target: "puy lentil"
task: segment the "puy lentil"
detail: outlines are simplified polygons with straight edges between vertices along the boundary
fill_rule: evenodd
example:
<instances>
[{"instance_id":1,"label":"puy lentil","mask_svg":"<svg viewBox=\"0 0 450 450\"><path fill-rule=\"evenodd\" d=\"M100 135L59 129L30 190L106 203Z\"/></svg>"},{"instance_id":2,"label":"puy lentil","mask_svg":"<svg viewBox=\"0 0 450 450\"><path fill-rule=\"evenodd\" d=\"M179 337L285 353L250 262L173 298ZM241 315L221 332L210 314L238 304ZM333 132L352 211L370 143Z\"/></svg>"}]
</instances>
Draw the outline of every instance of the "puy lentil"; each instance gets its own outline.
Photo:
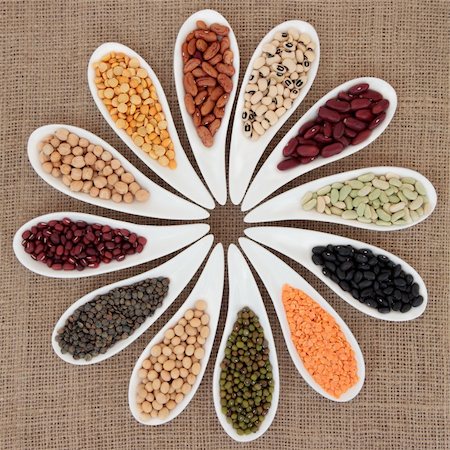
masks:
<instances>
[{"instance_id":1,"label":"puy lentil","mask_svg":"<svg viewBox=\"0 0 450 450\"><path fill-rule=\"evenodd\" d=\"M238 434L242 435L256 432L259 428L270 408L274 386L274 382L272 374L272 368L269 358L269 347L264 335L264 331L255 313L250 308L246 307L238 312L238 316L227 342L224 358L221 363L220 386L220 395L222 412Z\"/></svg>"},{"instance_id":2,"label":"puy lentil","mask_svg":"<svg viewBox=\"0 0 450 450\"><path fill-rule=\"evenodd\" d=\"M39 158L45 172L50 173L57 178L61 177L63 182L71 191L86 193L93 197L99 197L103 199L111 199L116 203L121 202L130 203L134 201L145 202L149 197L149 192L141 187L135 180L133 175L125 170L118 159L113 159L111 153L100 146L92 144L88 140L68 131L64 127L56 130L54 134L46 137L38 144Z\"/></svg>"},{"instance_id":3,"label":"puy lentil","mask_svg":"<svg viewBox=\"0 0 450 450\"><path fill-rule=\"evenodd\" d=\"M129 255L142 252L147 242L146 238L133 233L126 229L115 229L107 225L95 224L89 224L84 221L72 221L69 217L61 220L52 220L48 222L41 222L22 233L22 245L25 251L32 258L46 265L53 270L76 270L81 271L87 268L96 268L102 263L109 263L113 260L122 261Z\"/></svg>"},{"instance_id":4,"label":"puy lentil","mask_svg":"<svg viewBox=\"0 0 450 450\"><path fill-rule=\"evenodd\" d=\"M252 72L245 88L244 101L244 106L242 114L243 132L246 137L256 140L272 126L291 108L301 89L306 85L311 64L315 57L315 44L307 34L302 34L297 30L292 28L284 32L278 32L274 34L272 41L264 44L261 55L255 60Z\"/></svg>"},{"instance_id":5,"label":"puy lentil","mask_svg":"<svg viewBox=\"0 0 450 450\"><path fill-rule=\"evenodd\" d=\"M136 394L137 406L141 416L145 420L153 418L166 419L169 415L191 390L201 370L201 361L204 356L204 345L209 334L209 316L206 311L207 303L202 300L198 300L193 308L186 311L183 318L179 320L176 326L165 331L163 340L151 348L149 356L144 361L138 373L140 381Z\"/></svg>"},{"instance_id":6,"label":"puy lentil","mask_svg":"<svg viewBox=\"0 0 450 450\"><path fill-rule=\"evenodd\" d=\"M317 302L302 291L286 284L282 291L282 299L291 334L291 338L305 367L317 383L329 394L338 398L356 384L358 380L356 360L354 352L341 329L332 316L321 307Z\"/></svg>"},{"instance_id":7,"label":"puy lentil","mask_svg":"<svg viewBox=\"0 0 450 450\"><path fill-rule=\"evenodd\" d=\"M348 292L361 303L376 309L381 313L388 313L392 311L408 312L413 307L420 306L423 302L423 297L420 293L420 287L411 274L405 273L401 265L394 262L385 255L375 255L372 250L363 248L358 249L350 245L328 245L313 247L312 252L312 259L315 264L323 267L322 273L340 286L344 291Z\"/></svg>"},{"instance_id":8,"label":"puy lentil","mask_svg":"<svg viewBox=\"0 0 450 450\"><path fill-rule=\"evenodd\" d=\"M298 134L289 141L282 151L282 155L285 159L280 162L277 167L281 171L290 169L302 164L307 164L320 156L326 158L339 154L350 145L357 145L365 141L371 134L372 130L382 123L386 116L386 111L389 107L389 101L384 99L380 93L369 89L369 84L362 83L350 88L347 92L341 91L337 97L330 99L318 109L318 115L314 119L303 124L299 130Z\"/></svg>"},{"instance_id":9,"label":"puy lentil","mask_svg":"<svg viewBox=\"0 0 450 450\"><path fill-rule=\"evenodd\" d=\"M163 277L157 277L144 280L128 286L119 287L96 297L83 305L73 312L64 325L58 332L56 339L60 346L62 353L69 353L76 359L84 359L88 361L94 357L104 353L117 342L130 336L142 325L148 317L152 316L161 305L168 292L170 279Z\"/></svg>"},{"instance_id":10,"label":"puy lentil","mask_svg":"<svg viewBox=\"0 0 450 450\"><path fill-rule=\"evenodd\" d=\"M391 173L383 175L376 175L372 173L362 174L356 179L346 180L339 189L325 186L314 192L307 192L301 202L303 210L311 210L315 208L317 212L325 212L319 206L325 198L324 195L331 191L330 202L336 209L330 209L331 214L337 215L347 220L357 220L363 223L371 223L381 226L404 225L417 220L429 211L430 206L426 191L422 184L418 181L409 177L403 178L397 174ZM357 189L356 193L352 198L352 189ZM420 211L414 216L410 215L414 211ZM349 198L353 201L341 203Z\"/></svg>"},{"instance_id":11,"label":"puy lentil","mask_svg":"<svg viewBox=\"0 0 450 450\"><path fill-rule=\"evenodd\" d=\"M103 101L116 125L120 129L125 130L135 144L161 165L174 170L177 166L174 146L168 131L168 124L157 94L156 88L145 69L141 68L138 59L119 52L112 52L107 54L99 61L94 63L95 81L99 98Z\"/></svg>"}]
</instances>

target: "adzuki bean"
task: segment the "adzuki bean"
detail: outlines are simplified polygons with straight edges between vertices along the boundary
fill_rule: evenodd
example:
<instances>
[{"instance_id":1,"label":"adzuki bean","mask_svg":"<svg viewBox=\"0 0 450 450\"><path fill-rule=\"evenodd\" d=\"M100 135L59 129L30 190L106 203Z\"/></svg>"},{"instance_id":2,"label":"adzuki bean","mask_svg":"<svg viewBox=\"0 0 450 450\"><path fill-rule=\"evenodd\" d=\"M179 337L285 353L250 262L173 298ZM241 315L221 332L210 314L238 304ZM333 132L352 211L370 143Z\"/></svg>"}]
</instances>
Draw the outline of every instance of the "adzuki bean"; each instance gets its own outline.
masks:
<instances>
[{"instance_id":1,"label":"adzuki bean","mask_svg":"<svg viewBox=\"0 0 450 450\"><path fill-rule=\"evenodd\" d=\"M183 82L185 90L185 104L187 112L191 115L199 137L206 147L211 147L214 142L214 136L220 127L224 113L224 109L229 99L229 94L233 88L232 76L236 73L233 64L233 53L229 48L229 28L223 25L215 23L209 27L202 21L196 21L197 29L188 34L182 48L182 56L184 64L183 71Z\"/></svg>"},{"instance_id":2,"label":"adzuki bean","mask_svg":"<svg viewBox=\"0 0 450 450\"><path fill-rule=\"evenodd\" d=\"M53 270L76 270L81 271L87 268L96 268L102 263L109 263L113 260L118 261L124 260L126 256L141 253L147 242L146 238L133 233L126 229L114 229L107 225L95 224L89 224L83 221L73 221L67 217L61 220L52 220L48 222L41 222L22 233L22 245L27 253L34 259L43 263Z\"/></svg>"},{"instance_id":3,"label":"adzuki bean","mask_svg":"<svg viewBox=\"0 0 450 450\"><path fill-rule=\"evenodd\" d=\"M302 164L306 164L321 156L327 158L340 153L350 145L359 145L370 137L372 130L384 121L389 104L388 100L384 99L380 93L369 89L369 84L363 83L351 87L347 92L342 91L334 98L327 100L324 105L319 108L317 117L301 126L297 135L289 141L283 150L283 156L287 158L279 163L277 168L282 171L290 169Z\"/></svg>"}]
</instances>

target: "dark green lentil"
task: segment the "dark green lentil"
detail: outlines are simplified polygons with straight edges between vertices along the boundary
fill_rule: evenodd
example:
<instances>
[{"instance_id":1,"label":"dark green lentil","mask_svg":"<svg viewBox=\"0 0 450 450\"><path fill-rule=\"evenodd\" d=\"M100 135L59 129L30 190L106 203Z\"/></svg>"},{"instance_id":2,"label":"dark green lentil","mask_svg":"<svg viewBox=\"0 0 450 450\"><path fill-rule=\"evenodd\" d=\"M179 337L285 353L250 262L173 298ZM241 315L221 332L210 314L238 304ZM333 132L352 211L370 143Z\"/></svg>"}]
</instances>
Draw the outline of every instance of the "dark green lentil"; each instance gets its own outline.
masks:
<instances>
[{"instance_id":1,"label":"dark green lentil","mask_svg":"<svg viewBox=\"0 0 450 450\"><path fill-rule=\"evenodd\" d=\"M222 412L239 435L254 433L258 430L271 406L274 383L272 373L272 368L269 358L269 351L268 344L264 336L264 331L255 313L246 306L238 314L238 318L228 339L225 351L225 356L221 364L220 387L220 392Z\"/></svg>"},{"instance_id":2,"label":"dark green lentil","mask_svg":"<svg viewBox=\"0 0 450 450\"><path fill-rule=\"evenodd\" d=\"M62 353L69 353L76 359L84 359L88 361L94 357L104 353L117 342L130 336L148 317L153 315L157 308L160 307L168 291L170 280L164 277L150 278L134 284L113 289L107 293L96 297L79 308L69 317L63 328L59 330L56 339L60 346Z\"/></svg>"}]
</instances>

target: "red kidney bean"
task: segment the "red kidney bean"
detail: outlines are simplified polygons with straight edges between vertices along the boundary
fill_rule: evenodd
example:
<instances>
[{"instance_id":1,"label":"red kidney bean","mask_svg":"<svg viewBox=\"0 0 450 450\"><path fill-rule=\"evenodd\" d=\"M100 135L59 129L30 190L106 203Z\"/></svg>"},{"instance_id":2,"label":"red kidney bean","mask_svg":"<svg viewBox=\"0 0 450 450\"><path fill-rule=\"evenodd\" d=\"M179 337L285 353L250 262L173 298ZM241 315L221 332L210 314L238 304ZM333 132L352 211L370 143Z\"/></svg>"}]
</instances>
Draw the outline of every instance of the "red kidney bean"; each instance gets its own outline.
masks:
<instances>
[{"instance_id":1,"label":"red kidney bean","mask_svg":"<svg viewBox=\"0 0 450 450\"><path fill-rule=\"evenodd\" d=\"M333 136L336 140L337 139L343 136L345 128L343 122L339 122L333 126Z\"/></svg>"},{"instance_id":2,"label":"red kidney bean","mask_svg":"<svg viewBox=\"0 0 450 450\"><path fill-rule=\"evenodd\" d=\"M348 138L344 136L342 136L338 138L337 137L336 141L342 144L343 146L344 144L344 148L348 146L350 143L350 142Z\"/></svg>"},{"instance_id":3,"label":"red kidney bean","mask_svg":"<svg viewBox=\"0 0 450 450\"><path fill-rule=\"evenodd\" d=\"M338 122L341 118L340 114L338 112L328 108L324 107L320 107L318 112L318 116L327 121L335 123Z\"/></svg>"},{"instance_id":4,"label":"red kidney bean","mask_svg":"<svg viewBox=\"0 0 450 450\"><path fill-rule=\"evenodd\" d=\"M309 139L313 137L315 135L320 131L320 126L316 125L309 129L304 133L304 137L305 139Z\"/></svg>"},{"instance_id":5,"label":"red kidney bean","mask_svg":"<svg viewBox=\"0 0 450 450\"><path fill-rule=\"evenodd\" d=\"M341 143L337 142L326 146L322 149L321 155L325 157L329 157L338 154L344 149L344 145Z\"/></svg>"},{"instance_id":6,"label":"red kidney bean","mask_svg":"<svg viewBox=\"0 0 450 450\"><path fill-rule=\"evenodd\" d=\"M320 156L329 157L338 154L350 145L356 145L361 143L369 137L372 129L379 125L386 117L385 109L389 107L389 102L383 98L381 94L369 89L369 84L362 83L351 88L345 92L341 90L335 98L330 99L318 108L318 113L314 120L310 120L302 125L296 137L291 139L283 150L283 156L288 158L278 164L278 170L287 170L301 164L306 164Z\"/></svg>"},{"instance_id":7,"label":"red kidney bean","mask_svg":"<svg viewBox=\"0 0 450 450\"><path fill-rule=\"evenodd\" d=\"M381 122L383 122L386 116L386 113L384 112L380 114L369 124L368 129L372 130L378 126Z\"/></svg>"},{"instance_id":8,"label":"red kidney bean","mask_svg":"<svg viewBox=\"0 0 450 450\"><path fill-rule=\"evenodd\" d=\"M296 150L297 150L298 155L306 157L309 157L318 155L320 151L319 147L312 145L299 145Z\"/></svg>"},{"instance_id":9,"label":"red kidney bean","mask_svg":"<svg viewBox=\"0 0 450 450\"><path fill-rule=\"evenodd\" d=\"M303 137L300 136L296 138L298 143L298 144L305 145L315 145L315 141L310 139L306 139Z\"/></svg>"},{"instance_id":10,"label":"red kidney bean","mask_svg":"<svg viewBox=\"0 0 450 450\"><path fill-rule=\"evenodd\" d=\"M355 112L355 117L360 120L362 120L366 122L370 122L375 117L369 109L360 109L356 111Z\"/></svg>"},{"instance_id":11,"label":"red kidney bean","mask_svg":"<svg viewBox=\"0 0 450 450\"><path fill-rule=\"evenodd\" d=\"M361 143L367 139L371 134L372 131L370 129L366 129L357 134L357 136L351 140L351 145L357 145Z\"/></svg>"},{"instance_id":12,"label":"red kidney bean","mask_svg":"<svg viewBox=\"0 0 450 450\"><path fill-rule=\"evenodd\" d=\"M296 138L292 138L284 148L283 151L283 155L287 157L294 153L295 153L298 143Z\"/></svg>"},{"instance_id":13,"label":"red kidney bean","mask_svg":"<svg viewBox=\"0 0 450 450\"><path fill-rule=\"evenodd\" d=\"M378 101L372 108L372 113L376 115L377 115L386 110L389 106L389 101L386 99L385 99Z\"/></svg>"},{"instance_id":14,"label":"red kidney bean","mask_svg":"<svg viewBox=\"0 0 450 450\"><path fill-rule=\"evenodd\" d=\"M379 92L375 91L368 89L370 90L368 90L364 92L359 95L360 98L368 98L373 101L371 102L376 102L382 99L383 98L381 94Z\"/></svg>"},{"instance_id":15,"label":"red kidney bean","mask_svg":"<svg viewBox=\"0 0 450 450\"><path fill-rule=\"evenodd\" d=\"M367 108L372 103L370 99L364 98L358 98L353 100L352 100L350 105L352 110L354 111Z\"/></svg>"},{"instance_id":16,"label":"red kidney bean","mask_svg":"<svg viewBox=\"0 0 450 450\"><path fill-rule=\"evenodd\" d=\"M314 138L315 141L321 144L328 144L333 142L333 140L331 137L327 137L321 133L318 134L314 136Z\"/></svg>"},{"instance_id":17,"label":"red kidney bean","mask_svg":"<svg viewBox=\"0 0 450 450\"><path fill-rule=\"evenodd\" d=\"M324 136L329 137L333 136L332 135L332 127L330 123L328 122L324 122L322 129Z\"/></svg>"},{"instance_id":18,"label":"red kidney bean","mask_svg":"<svg viewBox=\"0 0 450 450\"><path fill-rule=\"evenodd\" d=\"M344 122L345 126L353 130L357 131L361 131L366 128L367 128L367 124L359 120L352 117L348 117L346 118L345 118L343 122Z\"/></svg>"},{"instance_id":19,"label":"red kidney bean","mask_svg":"<svg viewBox=\"0 0 450 450\"><path fill-rule=\"evenodd\" d=\"M300 128L298 132L299 135L303 135L309 128L311 128L315 123L314 119L313 121L309 121L303 124Z\"/></svg>"},{"instance_id":20,"label":"red kidney bean","mask_svg":"<svg viewBox=\"0 0 450 450\"><path fill-rule=\"evenodd\" d=\"M289 158L291 159L286 159L277 164L277 168L282 171L285 170L287 170L297 166L301 164L301 162L299 159Z\"/></svg>"},{"instance_id":21,"label":"red kidney bean","mask_svg":"<svg viewBox=\"0 0 450 450\"><path fill-rule=\"evenodd\" d=\"M367 83L362 83L355 86L351 87L348 91L349 94L354 95L360 94L368 90L369 86L369 84Z\"/></svg>"},{"instance_id":22,"label":"red kidney bean","mask_svg":"<svg viewBox=\"0 0 450 450\"><path fill-rule=\"evenodd\" d=\"M326 102L326 106L330 108L339 112L345 112L343 113L350 111L351 107L350 103L347 101L345 101L337 99L331 99Z\"/></svg>"},{"instance_id":23,"label":"red kidney bean","mask_svg":"<svg viewBox=\"0 0 450 450\"><path fill-rule=\"evenodd\" d=\"M60 221L53 220L47 223L41 223L22 233L22 245L27 253L34 259L43 263L53 270L83 270L87 267L92 268L98 267L101 262L109 263L113 259L120 261L127 255L141 252L147 242L146 238L135 234L126 229L116 229L98 224L88 224L83 221L72 222L68 217Z\"/></svg>"},{"instance_id":24,"label":"red kidney bean","mask_svg":"<svg viewBox=\"0 0 450 450\"><path fill-rule=\"evenodd\" d=\"M357 131L355 131L349 128L345 127L344 130L344 135L350 138L354 138L357 134Z\"/></svg>"},{"instance_id":25,"label":"red kidney bean","mask_svg":"<svg viewBox=\"0 0 450 450\"><path fill-rule=\"evenodd\" d=\"M338 95L338 99L348 101L348 102L352 100L354 98L353 96L348 94L347 92L341 91Z\"/></svg>"}]
</instances>

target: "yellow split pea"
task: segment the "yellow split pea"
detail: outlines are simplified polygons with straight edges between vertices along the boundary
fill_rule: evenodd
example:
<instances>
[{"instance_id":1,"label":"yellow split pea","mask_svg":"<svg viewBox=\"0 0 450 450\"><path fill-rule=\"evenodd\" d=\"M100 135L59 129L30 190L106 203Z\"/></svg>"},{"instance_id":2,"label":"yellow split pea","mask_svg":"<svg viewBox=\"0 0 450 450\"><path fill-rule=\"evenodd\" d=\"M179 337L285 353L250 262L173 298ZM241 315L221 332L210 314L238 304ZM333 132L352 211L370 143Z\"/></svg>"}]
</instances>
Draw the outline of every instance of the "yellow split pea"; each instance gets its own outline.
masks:
<instances>
[{"instance_id":1,"label":"yellow split pea","mask_svg":"<svg viewBox=\"0 0 450 450\"><path fill-rule=\"evenodd\" d=\"M106 106L117 127L124 130L132 138L133 142L161 165L173 169L177 167L175 156L174 146L167 129L167 122L155 88L145 69L141 68L137 58L131 58L123 53L111 52L103 57L101 61L94 63L95 75L95 83L97 87L99 97Z\"/></svg>"}]
</instances>

